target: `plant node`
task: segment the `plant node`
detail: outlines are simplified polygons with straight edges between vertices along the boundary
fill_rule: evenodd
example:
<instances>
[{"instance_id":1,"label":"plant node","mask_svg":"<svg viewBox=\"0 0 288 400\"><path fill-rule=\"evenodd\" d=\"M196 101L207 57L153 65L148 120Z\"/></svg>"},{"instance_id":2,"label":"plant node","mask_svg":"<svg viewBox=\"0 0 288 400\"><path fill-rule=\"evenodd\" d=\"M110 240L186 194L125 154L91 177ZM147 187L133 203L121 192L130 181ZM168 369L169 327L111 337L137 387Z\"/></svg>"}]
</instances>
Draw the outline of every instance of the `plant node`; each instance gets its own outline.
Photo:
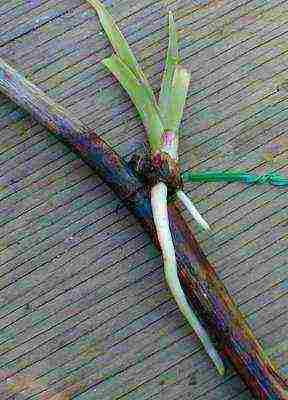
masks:
<instances>
[{"instance_id":1,"label":"plant node","mask_svg":"<svg viewBox=\"0 0 288 400\"><path fill-rule=\"evenodd\" d=\"M151 188L158 183L162 182L166 184L168 191L168 197L174 196L178 190L183 190L183 181L180 172L180 168L179 163L175 160L167 153L163 151L157 150L151 158L147 153L139 152L135 152L129 161L129 165L132 169L133 173L140 177L147 186Z\"/></svg>"}]
</instances>

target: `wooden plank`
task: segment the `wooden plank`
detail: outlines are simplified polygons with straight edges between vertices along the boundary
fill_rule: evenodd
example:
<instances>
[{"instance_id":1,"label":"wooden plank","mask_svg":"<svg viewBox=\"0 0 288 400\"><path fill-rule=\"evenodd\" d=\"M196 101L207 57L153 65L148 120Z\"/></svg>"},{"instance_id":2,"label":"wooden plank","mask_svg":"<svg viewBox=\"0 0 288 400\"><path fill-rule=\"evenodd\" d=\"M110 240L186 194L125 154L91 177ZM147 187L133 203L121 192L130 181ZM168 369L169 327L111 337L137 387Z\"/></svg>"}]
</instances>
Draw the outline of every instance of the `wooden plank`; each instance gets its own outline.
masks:
<instances>
[{"instance_id":1,"label":"wooden plank","mask_svg":"<svg viewBox=\"0 0 288 400\"><path fill-rule=\"evenodd\" d=\"M0 391L3 399L12 398L13 391L23 389L19 398L28 399L49 387L51 393L79 393L78 399L219 399L249 400L250 396L232 370L224 380L218 377L195 336L180 315L163 281L160 257L141 228L124 208L116 213L117 199L86 166L38 125L2 96L0 100L1 130L0 147L1 267L0 296L2 305L0 325L1 373ZM167 42L166 10L171 7L175 12L177 25L181 30L181 52L186 64L191 65L193 77L183 123L183 139L180 144L183 168L247 167L262 171L271 166L287 173L286 96L287 31L284 24L288 9L284 1L225 1L194 5L187 1L112 1L111 11L125 33L155 88L159 90L161 73ZM1 56L12 62L52 96L87 122L127 156L144 141L143 129L128 98L99 63L111 50L94 13L83 1L33 1L25 3L14 0L0 3L0 18L3 28L0 36ZM287 376L287 229L286 206L287 189L281 190L264 186L252 187L236 184L191 184L186 187L213 228L211 237L197 231L202 244L262 343L280 365L283 375Z\"/></svg>"}]
</instances>

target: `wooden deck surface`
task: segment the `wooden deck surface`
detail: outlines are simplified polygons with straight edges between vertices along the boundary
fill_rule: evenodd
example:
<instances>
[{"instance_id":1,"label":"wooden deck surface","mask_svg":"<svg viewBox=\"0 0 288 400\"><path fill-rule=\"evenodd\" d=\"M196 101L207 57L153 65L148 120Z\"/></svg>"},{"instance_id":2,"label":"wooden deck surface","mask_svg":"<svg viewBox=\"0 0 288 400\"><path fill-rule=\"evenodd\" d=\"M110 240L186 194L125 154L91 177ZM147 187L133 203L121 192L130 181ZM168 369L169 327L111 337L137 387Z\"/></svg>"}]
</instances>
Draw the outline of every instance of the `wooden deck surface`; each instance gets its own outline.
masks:
<instances>
[{"instance_id":1,"label":"wooden deck surface","mask_svg":"<svg viewBox=\"0 0 288 400\"><path fill-rule=\"evenodd\" d=\"M1 253L0 284L0 400L54 399L105 400L251 400L251 396L236 375L231 370L225 379L219 377L196 337L179 312L165 284L160 256L132 215L124 207L117 211L118 199L81 160L5 97L0 96L0 249ZM261 173L274 169L288 175L288 6L287 1L243 0L176 0L106 0L106 4L130 43L156 91L160 88L161 73L167 45L167 9L173 10L180 35L181 56L192 71L192 80L182 126L180 149L183 169L245 168ZM144 141L144 131L132 103L100 62L112 51L92 8L83 0L0 0L0 55L37 84L51 96L97 130L117 150L127 157ZM287 210L288 190L259 185L209 183L187 185L187 190L213 229L209 237L191 222L206 253L247 318L253 330L284 376L288 378L288 269L287 265L288 225Z\"/></svg>"}]
</instances>

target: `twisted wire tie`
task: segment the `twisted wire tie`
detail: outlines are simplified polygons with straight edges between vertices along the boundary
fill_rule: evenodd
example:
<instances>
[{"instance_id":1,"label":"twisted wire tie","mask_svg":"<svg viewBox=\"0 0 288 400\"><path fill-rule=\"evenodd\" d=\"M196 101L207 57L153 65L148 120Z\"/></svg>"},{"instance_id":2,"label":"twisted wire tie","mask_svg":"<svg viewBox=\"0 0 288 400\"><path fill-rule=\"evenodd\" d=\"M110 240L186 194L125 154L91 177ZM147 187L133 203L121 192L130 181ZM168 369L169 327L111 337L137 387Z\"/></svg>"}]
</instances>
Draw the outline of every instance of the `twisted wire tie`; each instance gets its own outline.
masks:
<instances>
[{"instance_id":1,"label":"twisted wire tie","mask_svg":"<svg viewBox=\"0 0 288 400\"><path fill-rule=\"evenodd\" d=\"M288 179L287 179L280 175L273 173L269 173L262 175L259 176L247 174L243 176L244 181L247 183L265 184L266 183L276 186L288 186Z\"/></svg>"},{"instance_id":2,"label":"twisted wire tie","mask_svg":"<svg viewBox=\"0 0 288 400\"><path fill-rule=\"evenodd\" d=\"M194 173L189 171L183 173L182 176L183 180L187 182L222 182L220 181L229 182L244 182L248 184L263 184L267 183L275 186L279 186L283 187L288 186L288 178L283 177L279 174L271 172L263 175L256 175L250 174L246 172L232 171L209 171Z\"/></svg>"}]
</instances>

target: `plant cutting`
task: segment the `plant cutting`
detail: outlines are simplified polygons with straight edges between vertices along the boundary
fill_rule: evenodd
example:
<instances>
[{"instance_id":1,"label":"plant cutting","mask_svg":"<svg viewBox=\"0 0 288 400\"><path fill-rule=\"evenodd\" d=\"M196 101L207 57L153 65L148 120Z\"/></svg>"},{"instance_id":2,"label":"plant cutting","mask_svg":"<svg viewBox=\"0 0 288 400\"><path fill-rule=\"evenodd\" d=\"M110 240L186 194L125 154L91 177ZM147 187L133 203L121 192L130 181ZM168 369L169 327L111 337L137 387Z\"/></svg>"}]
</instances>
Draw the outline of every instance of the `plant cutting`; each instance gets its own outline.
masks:
<instances>
[{"instance_id":1,"label":"plant cutting","mask_svg":"<svg viewBox=\"0 0 288 400\"><path fill-rule=\"evenodd\" d=\"M224 376L225 370L224 365L209 337L189 305L178 278L177 269L177 264L172 237L170 232L167 208L167 200L168 189L180 200L195 219L205 230L209 230L209 225L200 214L188 196L184 193L178 158L179 129L182 117L190 80L190 72L180 62L177 34L172 12L169 12L169 41L164 72L158 102L144 73L141 69L127 42L110 15L99 0L87 0L97 12L102 26L114 50L115 54L104 60L102 62L118 80L126 91L137 109L140 117L146 130L148 154L136 158L137 167L133 169L146 179L150 173L153 177L149 182L151 190L151 206L158 239L162 253L166 281L179 308L197 334L220 374ZM268 177L254 177L249 174L241 172L208 172L201 175L185 174L186 181L198 178L198 182L210 178L225 180L244 180L252 182L268 181ZM283 178L279 177L277 183L283 186Z\"/></svg>"},{"instance_id":2,"label":"plant cutting","mask_svg":"<svg viewBox=\"0 0 288 400\"><path fill-rule=\"evenodd\" d=\"M100 2L93 0L87 0L98 12L101 23L116 54L102 61L119 81L129 95L136 107L146 130L149 147L149 158L141 171L144 178L151 173L151 205L159 242L163 255L165 278L178 306L194 330L198 335L220 374L224 375L225 369L221 358L215 349L209 337L189 305L178 278L177 265L172 237L170 233L167 209L167 186L174 189L173 185L177 186L176 194L196 219L207 230L208 225L198 212L193 204L181 189L180 169L178 163L178 133L190 79L190 73L183 67L179 65L179 59L177 37L172 12L169 13L169 31L170 37L165 69L158 103L146 77L135 58L127 42L107 11Z\"/></svg>"},{"instance_id":3,"label":"plant cutting","mask_svg":"<svg viewBox=\"0 0 288 400\"><path fill-rule=\"evenodd\" d=\"M165 70L158 102L128 45L110 16L100 2L89 0L98 13L103 27L116 53L104 61L107 68L115 75L129 95L137 108L146 130L149 147L149 154L135 155L129 164L125 163L96 133L51 99L1 59L0 64L0 90L29 112L41 123L72 147L110 186L132 211L150 234L154 242L162 250L166 280L180 309L198 335L220 373L224 372L223 362L219 354L226 356L231 362L256 399L288 399L287 385L270 361L249 328L242 315L217 276L213 268L200 248L173 200L175 196L187 199L187 203L195 210L189 199L183 196L183 178L188 180L209 181L209 175L181 175L177 157L178 132L189 81L189 72L179 65L179 59L173 55L177 54L176 35L172 14L169 15L169 24L170 38ZM288 182L279 175L274 180L262 179L262 183L267 182L284 186ZM164 112L173 108L173 121ZM206 227L196 210L194 214L201 225ZM247 181L247 173L242 173L237 179ZM223 171L221 176L214 175L214 179L228 178ZM209 337L216 340L217 346Z\"/></svg>"}]
</instances>

